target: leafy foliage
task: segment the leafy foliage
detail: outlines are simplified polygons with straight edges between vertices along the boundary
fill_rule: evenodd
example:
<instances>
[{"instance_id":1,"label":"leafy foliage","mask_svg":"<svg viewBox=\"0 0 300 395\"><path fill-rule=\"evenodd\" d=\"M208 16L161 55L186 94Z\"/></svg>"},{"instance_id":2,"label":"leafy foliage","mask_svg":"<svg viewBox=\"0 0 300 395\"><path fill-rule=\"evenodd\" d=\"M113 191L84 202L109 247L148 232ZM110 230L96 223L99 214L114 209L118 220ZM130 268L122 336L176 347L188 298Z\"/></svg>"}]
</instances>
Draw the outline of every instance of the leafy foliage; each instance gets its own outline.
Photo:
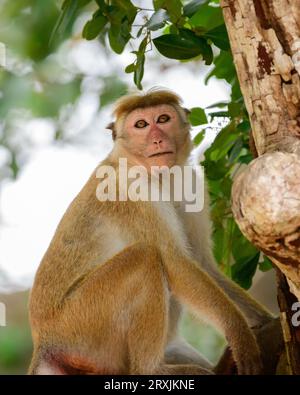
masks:
<instances>
[{"instance_id":1,"label":"leafy foliage","mask_svg":"<svg viewBox=\"0 0 300 395\"><path fill-rule=\"evenodd\" d=\"M207 0L193 0L184 5L181 0L153 0L153 12L134 6L131 0L109 0L85 1L79 4L77 0L65 0L62 7L62 11L53 33L53 37L58 32L63 33L63 27L67 28L79 7L91 3L97 6L92 18L84 25L83 37L89 40L96 38L100 35L108 36L110 48L116 53L120 55L131 40L136 47L136 41L141 39L137 49L132 51L136 56L136 61L126 67L126 72L134 74L134 82L138 88L142 90L142 79L144 74L145 54L149 48L153 48L152 43L159 53L168 58L180 60L191 60L200 56L208 66L213 60L213 46L225 51L229 50L229 42L220 7L217 6L217 2L211 2ZM146 20L140 27L139 31L134 35L134 24L139 14L149 12L144 16ZM157 36L152 38L153 32L158 32Z\"/></svg>"},{"instance_id":2,"label":"leafy foliage","mask_svg":"<svg viewBox=\"0 0 300 395\"><path fill-rule=\"evenodd\" d=\"M211 200L211 207L214 230L214 254L223 271L245 288L249 287L257 267L261 270L269 270L271 266L267 258L260 259L260 254L244 237L239 230L233 218L230 207L231 188L233 175L246 163L252 159L248 144L250 125L234 66L227 33L218 0L152 0L152 9L142 9L129 0L63 0L60 15L54 2L33 2L33 0L6 0L0 17L0 21L11 18L17 26L27 29L27 35L20 34L19 30L6 29L0 30L0 39L16 50L19 55L34 62L34 69L27 76L20 76L7 71L0 75L0 81L5 101L0 99L0 119L14 107L27 108L37 117L55 117L63 105L74 102L80 93L81 75L75 75L67 82L54 82L43 78L42 91L36 91L35 84L41 81L41 72L49 61L49 55L57 49L60 43L69 36L77 16L85 10L91 11L91 17L85 24L82 34L86 40L98 39L103 45L110 47L113 52L121 54L128 46L136 59L124 69L126 73L132 73L135 85L141 90L147 53L152 49L165 57L182 61L202 60L203 65L213 65L206 78L207 84L212 77L226 80L232 87L230 103L217 103L205 109L197 107L192 109L190 116L191 124L195 126L201 125L201 129L194 139L195 145L200 144L209 129L209 124L216 121L224 123L213 144L206 152L203 164L206 172ZM126 90L126 86L116 79L106 77L100 100L102 105L108 104ZM11 147L11 170L16 176L19 165L17 152ZM8 147L7 133L0 134L0 145ZM30 22L25 10L29 7L33 9Z\"/></svg>"}]
</instances>

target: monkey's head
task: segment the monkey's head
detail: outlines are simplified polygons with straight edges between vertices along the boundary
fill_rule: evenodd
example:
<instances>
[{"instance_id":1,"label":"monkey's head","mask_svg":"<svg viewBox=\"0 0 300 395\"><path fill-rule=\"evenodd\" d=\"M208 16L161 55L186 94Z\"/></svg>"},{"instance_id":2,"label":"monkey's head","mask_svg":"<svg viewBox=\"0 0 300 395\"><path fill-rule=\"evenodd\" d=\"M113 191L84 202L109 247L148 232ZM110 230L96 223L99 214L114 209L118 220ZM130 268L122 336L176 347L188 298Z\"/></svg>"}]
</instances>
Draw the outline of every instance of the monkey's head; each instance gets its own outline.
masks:
<instances>
[{"instance_id":1,"label":"monkey's head","mask_svg":"<svg viewBox=\"0 0 300 395\"><path fill-rule=\"evenodd\" d=\"M190 125L187 118L187 110L181 106L181 98L174 93L166 90L153 90L143 94L139 93L123 97L117 101L114 111L116 121L107 127L112 130L115 146L113 151L119 157L126 156L132 163L143 165L149 170L153 166L172 166L176 164L183 164L186 160L191 151L192 145L190 137Z\"/></svg>"}]
</instances>

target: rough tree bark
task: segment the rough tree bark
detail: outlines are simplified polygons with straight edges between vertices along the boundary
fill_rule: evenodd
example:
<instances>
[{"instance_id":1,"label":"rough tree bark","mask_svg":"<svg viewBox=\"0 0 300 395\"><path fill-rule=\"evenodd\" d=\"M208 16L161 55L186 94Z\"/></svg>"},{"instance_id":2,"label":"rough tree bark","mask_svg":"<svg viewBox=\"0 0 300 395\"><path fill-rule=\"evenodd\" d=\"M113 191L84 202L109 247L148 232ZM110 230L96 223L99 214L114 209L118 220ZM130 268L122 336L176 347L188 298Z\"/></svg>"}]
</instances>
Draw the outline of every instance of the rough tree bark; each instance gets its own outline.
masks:
<instances>
[{"instance_id":1,"label":"rough tree bark","mask_svg":"<svg viewBox=\"0 0 300 395\"><path fill-rule=\"evenodd\" d=\"M228 33L235 65L251 124L256 149L259 157L251 162L244 172L240 173L235 180L232 193L232 207L235 218L245 236L270 258L286 277L291 292L300 300L300 77L300 7L299 0L220 0ZM282 312L281 316L284 333L299 332L298 328L292 328L286 317L289 317L291 305L280 298L285 298L281 281L279 285L279 302ZM300 335L296 333L295 339L296 354L291 357L292 373L300 373Z\"/></svg>"}]
</instances>

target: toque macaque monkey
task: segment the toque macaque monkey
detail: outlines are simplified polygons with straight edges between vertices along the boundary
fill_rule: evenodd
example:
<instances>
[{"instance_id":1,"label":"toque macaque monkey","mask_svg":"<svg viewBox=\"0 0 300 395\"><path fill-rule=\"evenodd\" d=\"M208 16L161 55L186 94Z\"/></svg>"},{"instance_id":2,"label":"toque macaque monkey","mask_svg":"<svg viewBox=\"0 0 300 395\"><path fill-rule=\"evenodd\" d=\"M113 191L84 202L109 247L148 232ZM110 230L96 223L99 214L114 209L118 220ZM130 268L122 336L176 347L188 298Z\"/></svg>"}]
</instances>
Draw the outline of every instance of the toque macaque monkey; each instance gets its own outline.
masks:
<instances>
[{"instance_id":1,"label":"toque macaque monkey","mask_svg":"<svg viewBox=\"0 0 300 395\"><path fill-rule=\"evenodd\" d=\"M106 190L100 187L105 178L99 182L96 169L84 187L70 205L59 224L55 234L37 272L30 298L30 317L34 348L29 374L214 374L211 364L177 335L177 327L182 304L204 316L224 333L231 349L239 374L258 374L262 372L260 351L250 326L262 326L273 320L269 313L237 286L218 271L212 254L207 195L204 209L199 212L184 212L184 202L128 200L121 199L121 190L125 184L121 178L118 163L120 158L127 159L128 169L142 165L149 176L153 166L182 167L187 164L192 145L190 137L190 125L180 99L176 94L165 90L153 90L147 93L125 96L116 103L114 114L116 120L110 127L113 133L114 146L110 154L99 166L109 166L117 172L115 182L121 186L116 195L116 201L101 199Z\"/></svg>"}]
</instances>

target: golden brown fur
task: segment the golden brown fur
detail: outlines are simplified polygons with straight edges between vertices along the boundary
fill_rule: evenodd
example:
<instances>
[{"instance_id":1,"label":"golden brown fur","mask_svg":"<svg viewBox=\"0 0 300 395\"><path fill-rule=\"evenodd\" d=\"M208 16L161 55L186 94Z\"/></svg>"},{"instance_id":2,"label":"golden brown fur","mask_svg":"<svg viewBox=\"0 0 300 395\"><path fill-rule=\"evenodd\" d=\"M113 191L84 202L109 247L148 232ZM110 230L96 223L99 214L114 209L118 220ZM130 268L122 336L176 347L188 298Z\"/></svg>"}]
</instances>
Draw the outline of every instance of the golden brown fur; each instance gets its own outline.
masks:
<instances>
[{"instance_id":1,"label":"golden brown fur","mask_svg":"<svg viewBox=\"0 0 300 395\"><path fill-rule=\"evenodd\" d=\"M180 106L182 102L181 98L173 92L165 90L154 90L154 89L146 93L140 93L140 92L127 96L122 97L116 102L113 113L116 119L118 119L125 114L127 114L138 108L142 108L151 107L167 103L171 105L175 105Z\"/></svg>"},{"instance_id":2,"label":"golden brown fur","mask_svg":"<svg viewBox=\"0 0 300 395\"><path fill-rule=\"evenodd\" d=\"M215 268L210 245L210 230L207 208L201 213L184 213L181 206L177 208L170 202L99 201L96 196L98 181L95 170L77 197L73 200L59 224L55 234L37 272L30 300L30 317L34 346L34 352L29 373L37 374L212 374L212 366L193 349L178 338L177 327L182 304L204 315L224 333L231 348L240 373L252 374L261 372L260 353L254 337L245 320L252 324L262 324L271 320L270 315L238 287L222 277ZM124 98L119 101L115 110L118 121L121 117L126 128L116 131L124 137L117 139L112 153L100 164L116 166L117 158L125 155L130 159L128 164L134 164L135 159L148 165L170 163L183 165L187 161L190 148L189 126L185 129L177 107L180 103L178 96L169 92L155 91L147 95ZM134 116L147 119L148 126L141 131L136 129ZM161 114L169 113L171 119L165 123L157 123ZM237 299L236 306L219 286L218 281L226 292ZM163 150L172 150L171 154L151 155ZM243 308L246 318L237 307ZM206 274L201 265L214 279Z\"/></svg>"}]
</instances>

